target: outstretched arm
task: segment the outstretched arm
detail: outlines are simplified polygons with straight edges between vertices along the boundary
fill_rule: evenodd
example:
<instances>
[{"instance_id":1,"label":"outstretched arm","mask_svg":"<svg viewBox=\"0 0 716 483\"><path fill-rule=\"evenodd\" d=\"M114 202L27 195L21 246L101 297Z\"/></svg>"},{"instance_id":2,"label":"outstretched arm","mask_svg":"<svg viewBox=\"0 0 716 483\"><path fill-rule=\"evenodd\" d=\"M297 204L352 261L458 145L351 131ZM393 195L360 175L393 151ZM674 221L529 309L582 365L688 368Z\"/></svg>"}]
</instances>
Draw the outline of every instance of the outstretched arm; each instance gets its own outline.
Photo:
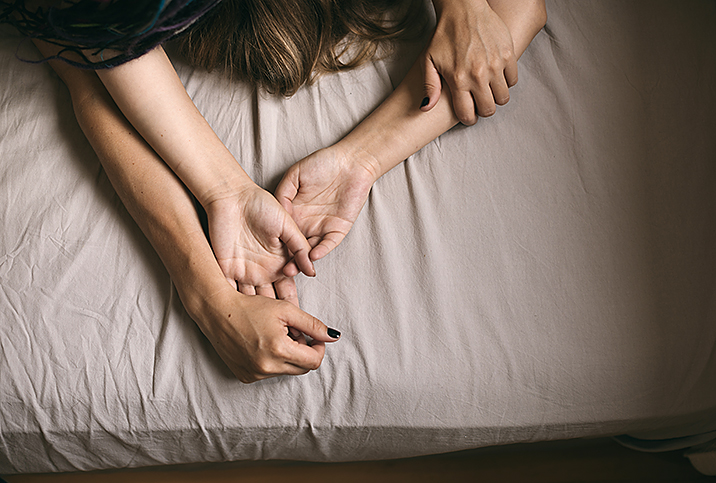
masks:
<instances>
[{"instance_id":1,"label":"outstretched arm","mask_svg":"<svg viewBox=\"0 0 716 483\"><path fill-rule=\"evenodd\" d=\"M163 49L159 47L132 61L111 69L98 71L97 74L122 112L138 132L193 193L206 211L209 219L209 234L216 257L228 280L245 293L253 295L255 285L260 293L271 292L270 284L282 277L281 270L292 256L305 274L314 275L313 267L308 255L310 247L294 222L271 195L260 188L250 179L199 112L188 95Z\"/></svg>"},{"instance_id":2,"label":"outstretched arm","mask_svg":"<svg viewBox=\"0 0 716 483\"><path fill-rule=\"evenodd\" d=\"M361 157L371 161L375 167L375 173L380 176L457 124L459 120L453 109L452 89L442 89L434 109L424 113L419 108L423 91L422 76L418 60L392 95L343 140L339 142L351 157ZM513 40L517 60L522 55L534 37L545 24L546 18L539 2L527 3L532 7L524 9L522 3L516 6L514 0L492 0L493 8L508 28Z\"/></svg>"},{"instance_id":3,"label":"outstretched arm","mask_svg":"<svg viewBox=\"0 0 716 483\"><path fill-rule=\"evenodd\" d=\"M184 306L235 375L245 383L281 374L302 374L319 366L325 351L324 342L336 340L328 335L328 330L320 321L298 309L295 287L288 278L277 284L276 291L280 301L258 296L249 296L239 293L227 283L203 232L190 195L174 174L126 120L94 73L73 68L58 62L51 62L52 66L69 88L78 122L97 154L110 180L127 208L160 256L176 286ZM51 46L42 43L38 47L47 55ZM309 345L303 334L309 335L316 341Z\"/></svg>"},{"instance_id":4,"label":"outstretched arm","mask_svg":"<svg viewBox=\"0 0 716 483\"><path fill-rule=\"evenodd\" d=\"M287 172L276 190L277 199L290 212L313 247L309 256L315 261L325 256L341 242L350 229L366 200L372 184L381 176L459 122L454 112L449 89L443 88L434 107L426 112L419 108L424 95L423 75L419 59L398 87L382 104L342 140L330 147L316 152L292 166ZM494 9L508 28L513 39L517 58L521 55L545 22L544 10L537 4L530 10L517 9L509 0L495 2ZM289 266L284 270L288 276L297 273L296 266Z\"/></svg>"}]
</instances>

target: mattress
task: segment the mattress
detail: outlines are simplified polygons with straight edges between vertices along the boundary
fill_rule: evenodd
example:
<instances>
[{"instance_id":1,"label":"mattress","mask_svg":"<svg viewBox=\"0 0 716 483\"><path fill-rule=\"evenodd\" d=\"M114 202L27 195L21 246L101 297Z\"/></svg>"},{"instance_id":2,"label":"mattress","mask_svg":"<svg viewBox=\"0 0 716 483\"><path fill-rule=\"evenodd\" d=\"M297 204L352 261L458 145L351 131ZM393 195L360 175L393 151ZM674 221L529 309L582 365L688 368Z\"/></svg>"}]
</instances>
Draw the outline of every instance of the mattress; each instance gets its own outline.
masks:
<instances>
[{"instance_id":1,"label":"mattress","mask_svg":"<svg viewBox=\"0 0 716 483\"><path fill-rule=\"evenodd\" d=\"M716 429L716 2L623 1L547 2L549 20L519 62L519 82L511 91L512 100L492 117L450 130L378 180L346 241L317 265L317 278L297 277L301 307L344 334L328 347L321 368L301 377L283 377L245 385L234 378L183 308L165 268L119 200L73 116L69 94L50 67L19 62L15 54L32 51L10 28L1 28L0 43L0 473L51 472L256 459L339 461L404 457L510 443L625 434L647 439L680 437ZM286 100L187 66L177 54L171 57L192 99L253 180L272 191L287 168L313 151L341 139L392 91L422 47L419 42L398 45L393 55L350 72L325 76Z\"/></svg>"}]
</instances>

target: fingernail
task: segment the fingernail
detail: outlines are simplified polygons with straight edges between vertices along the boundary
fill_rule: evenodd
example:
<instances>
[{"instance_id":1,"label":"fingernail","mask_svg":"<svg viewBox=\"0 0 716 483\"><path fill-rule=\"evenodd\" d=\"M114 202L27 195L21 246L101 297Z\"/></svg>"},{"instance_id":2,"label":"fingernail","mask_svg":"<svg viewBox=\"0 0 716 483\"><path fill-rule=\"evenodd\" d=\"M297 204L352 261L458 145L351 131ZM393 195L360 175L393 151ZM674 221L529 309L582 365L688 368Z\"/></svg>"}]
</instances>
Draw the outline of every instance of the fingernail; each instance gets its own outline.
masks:
<instances>
[{"instance_id":1,"label":"fingernail","mask_svg":"<svg viewBox=\"0 0 716 483\"><path fill-rule=\"evenodd\" d=\"M328 328L327 331L328 336L334 339L336 339L340 338L341 334L338 330L332 328Z\"/></svg>"},{"instance_id":2,"label":"fingernail","mask_svg":"<svg viewBox=\"0 0 716 483\"><path fill-rule=\"evenodd\" d=\"M422 101L420 108L427 106L429 102L429 97L425 97Z\"/></svg>"}]
</instances>

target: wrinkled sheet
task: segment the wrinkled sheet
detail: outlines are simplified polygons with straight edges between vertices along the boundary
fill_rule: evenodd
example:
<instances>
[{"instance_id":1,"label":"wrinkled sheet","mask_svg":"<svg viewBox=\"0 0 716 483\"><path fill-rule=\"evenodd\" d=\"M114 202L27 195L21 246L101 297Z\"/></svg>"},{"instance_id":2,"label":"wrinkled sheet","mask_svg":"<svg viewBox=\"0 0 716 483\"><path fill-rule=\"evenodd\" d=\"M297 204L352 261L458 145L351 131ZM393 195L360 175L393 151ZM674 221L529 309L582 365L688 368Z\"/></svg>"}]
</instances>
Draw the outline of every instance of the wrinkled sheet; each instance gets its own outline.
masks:
<instances>
[{"instance_id":1,"label":"wrinkled sheet","mask_svg":"<svg viewBox=\"0 0 716 483\"><path fill-rule=\"evenodd\" d=\"M48 66L22 63L14 59L19 38L3 27L0 44L0 473L69 471L249 459L357 460L411 456L500 444L628 433L641 438L669 438L716 429L716 18L714 1L626 2L548 2L549 22L523 57L510 103L472 127L455 127L379 180L348 238L318 266L316 279L298 278L301 308L342 331L342 340L329 346L321 369L301 377L283 377L245 386L234 379L186 313L160 260L120 203L73 116L68 92ZM327 76L288 99L270 97L187 66L173 57L186 88L208 121L254 180L272 190L286 169L302 157L341 138L390 93L421 46L400 46L394 56L351 72Z\"/></svg>"}]
</instances>

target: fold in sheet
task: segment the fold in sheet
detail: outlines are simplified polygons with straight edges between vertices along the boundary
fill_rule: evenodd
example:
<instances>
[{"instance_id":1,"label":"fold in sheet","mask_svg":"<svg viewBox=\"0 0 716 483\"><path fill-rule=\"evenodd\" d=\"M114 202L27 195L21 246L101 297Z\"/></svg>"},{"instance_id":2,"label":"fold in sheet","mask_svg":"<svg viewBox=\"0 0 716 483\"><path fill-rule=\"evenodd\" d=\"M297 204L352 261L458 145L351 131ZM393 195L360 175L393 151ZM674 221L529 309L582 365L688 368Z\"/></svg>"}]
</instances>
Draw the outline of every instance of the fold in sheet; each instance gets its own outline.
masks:
<instances>
[{"instance_id":1,"label":"fold in sheet","mask_svg":"<svg viewBox=\"0 0 716 483\"><path fill-rule=\"evenodd\" d=\"M234 379L182 307L161 262L121 204L74 119L68 93L48 67L20 63L13 57L19 39L5 28L0 39L0 442L0 473L71 471L199 462L273 458L333 461L402 457L508 443L632 433L637 437L670 438L715 429L716 399L716 140L716 65L715 6L713 2L552 2L548 2L549 21L519 62L519 82L511 91L511 103L471 127L455 127L379 180L346 241L317 265L318 277L297 279L302 308L342 332L342 339L329 347L321 368L304 376L277 378L246 386ZM338 75L326 76L289 99L271 97L186 66L173 56L181 79L202 113L254 181L272 190L286 169L311 151L336 142L383 100L421 46L401 46L393 57Z\"/></svg>"}]
</instances>

